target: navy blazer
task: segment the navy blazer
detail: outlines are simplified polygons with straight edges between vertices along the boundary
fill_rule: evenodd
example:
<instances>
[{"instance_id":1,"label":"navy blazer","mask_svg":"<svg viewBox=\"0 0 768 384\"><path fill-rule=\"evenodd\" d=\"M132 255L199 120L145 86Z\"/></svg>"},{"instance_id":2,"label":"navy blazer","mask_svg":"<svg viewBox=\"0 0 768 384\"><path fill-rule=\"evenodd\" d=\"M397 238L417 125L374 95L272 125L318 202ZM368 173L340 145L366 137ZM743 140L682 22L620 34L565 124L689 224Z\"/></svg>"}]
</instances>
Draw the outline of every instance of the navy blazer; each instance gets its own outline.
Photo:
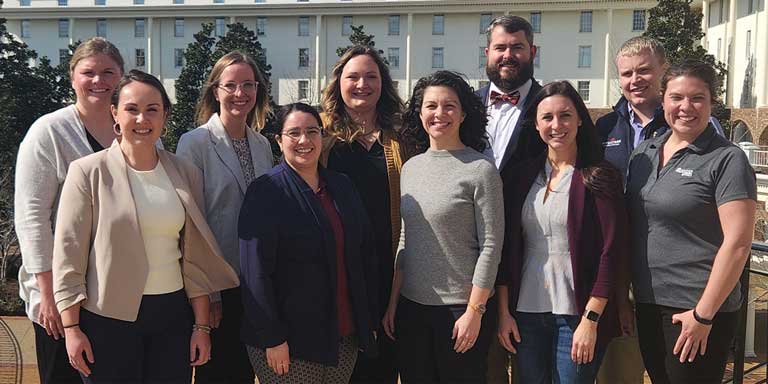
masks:
<instances>
[{"instance_id":1,"label":"navy blazer","mask_svg":"<svg viewBox=\"0 0 768 384\"><path fill-rule=\"evenodd\" d=\"M620 334L618 315L614 301L618 268L628 262L628 221L620 179L617 177L611 196L602 196L592 193L584 184L581 165L577 164L572 179L569 192L567 223L568 242L571 258L575 296L577 308L584 309L590 296L603 297L610 299L599 321L597 345L601 347L606 346L610 339ZM524 241L521 219L524 202L533 183L544 167L546 152L513 167L508 167L503 172L505 212L506 221L504 247L497 277L497 285L506 285L509 290L509 308L511 315L516 312L522 274Z\"/></svg>"},{"instance_id":2,"label":"navy blazer","mask_svg":"<svg viewBox=\"0 0 768 384\"><path fill-rule=\"evenodd\" d=\"M523 123L526 112L537 93L541 90L542 86L533 78L531 78L532 84L527 96L524 101L521 115L517 122L504 154L501 164L501 172L510 164L516 164L537 154L540 153L540 148L530 148L532 142L534 142L530 135L532 133L537 135L537 131L529 132L523 132ZM474 94L480 97L484 105L488 107L490 84L480 89Z\"/></svg>"},{"instance_id":3,"label":"navy blazer","mask_svg":"<svg viewBox=\"0 0 768 384\"><path fill-rule=\"evenodd\" d=\"M276 346L287 341L291 357L331 366L337 366L339 338L336 298L337 278L337 263L333 230L315 193L294 170L283 161L269 172L255 180L248 188L239 218L241 281L242 297L245 315L242 323L241 338L247 344L263 349ZM348 287L356 336L360 347L364 352L375 353L373 332L381 317L376 311L377 271L367 213L352 183L346 176L320 167L320 175L334 201L344 228L344 248Z\"/></svg>"}]
</instances>

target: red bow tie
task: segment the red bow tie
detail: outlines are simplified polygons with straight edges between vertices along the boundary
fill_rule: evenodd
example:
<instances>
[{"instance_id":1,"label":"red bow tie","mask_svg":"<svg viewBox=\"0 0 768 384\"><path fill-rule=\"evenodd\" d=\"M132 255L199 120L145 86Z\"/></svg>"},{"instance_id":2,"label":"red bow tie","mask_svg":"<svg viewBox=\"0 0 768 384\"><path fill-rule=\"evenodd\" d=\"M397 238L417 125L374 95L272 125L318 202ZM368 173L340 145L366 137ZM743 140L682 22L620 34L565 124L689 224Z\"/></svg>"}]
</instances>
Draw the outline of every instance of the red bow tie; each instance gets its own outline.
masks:
<instances>
[{"instance_id":1,"label":"red bow tie","mask_svg":"<svg viewBox=\"0 0 768 384\"><path fill-rule=\"evenodd\" d=\"M513 105L517 105L520 98L520 94L518 90L510 93L500 93L495 91L491 91L490 100L493 105L500 103L507 102Z\"/></svg>"}]
</instances>

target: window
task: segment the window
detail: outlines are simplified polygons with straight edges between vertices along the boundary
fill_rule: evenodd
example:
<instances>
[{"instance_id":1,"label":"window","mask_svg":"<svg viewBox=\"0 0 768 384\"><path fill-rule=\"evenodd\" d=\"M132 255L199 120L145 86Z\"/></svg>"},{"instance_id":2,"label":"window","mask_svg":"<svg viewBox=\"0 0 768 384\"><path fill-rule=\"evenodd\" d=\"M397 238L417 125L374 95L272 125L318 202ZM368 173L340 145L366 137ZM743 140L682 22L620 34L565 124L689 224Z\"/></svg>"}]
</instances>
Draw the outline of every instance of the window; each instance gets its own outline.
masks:
<instances>
[{"instance_id":1,"label":"window","mask_svg":"<svg viewBox=\"0 0 768 384\"><path fill-rule=\"evenodd\" d=\"M756 11L757 11L759 0L747 0L747 14L752 14Z\"/></svg>"},{"instance_id":2,"label":"window","mask_svg":"<svg viewBox=\"0 0 768 384\"><path fill-rule=\"evenodd\" d=\"M432 32L433 35L443 35L444 33L444 15L433 15Z\"/></svg>"},{"instance_id":3,"label":"window","mask_svg":"<svg viewBox=\"0 0 768 384\"><path fill-rule=\"evenodd\" d=\"M485 13L480 15L480 19L479 32L481 34L485 34L487 29L490 24L492 20L492 14L488 13Z\"/></svg>"},{"instance_id":4,"label":"window","mask_svg":"<svg viewBox=\"0 0 768 384\"><path fill-rule=\"evenodd\" d=\"M300 16L298 19L298 36L309 36L309 17L307 16Z\"/></svg>"},{"instance_id":5,"label":"window","mask_svg":"<svg viewBox=\"0 0 768 384\"><path fill-rule=\"evenodd\" d=\"M490 82L487 80L481 80L479 81L478 82L478 88L483 88L489 86Z\"/></svg>"},{"instance_id":6,"label":"window","mask_svg":"<svg viewBox=\"0 0 768 384\"><path fill-rule=\"evenodd\" d=\"M184 66L184 50L180 48L176 48L175 50L174 48L174 65L176 68L180 68Z\"/></svg>"},{"instance_id":7,"label":"window","mask_svg":"<svg viewBox=\"0 0 768 384\"><path fill-rule=\"evenodd\" d=\"M265 0L255 0L255 3L264 3L267 1Z\"/></svg>"},{"instance_id":8,"label":"window","mask_svg":"<svg viewBox=\"0 0 768 384\"><path fill-rule=\"evenodd\" d=\"M20 6L30 6L31 4L31 0L20 0Z\"/></svg>"},{"instance_id":9,"label":"window","mask_svg":"<svg viewBox=\"0 0 768 384\"><path fill-rule=\"evenodd\" d=\"M400 34L400 16L398 15L390 15L388 19L388 35L392 36L396 36Z\"/></svg>"},{"instance_id":10,"label":"window","mask_svg":"<svg viewBox=\"0 0 768 384\"><path fill-rule=\"evenodd\" d=\"M66 6L68 5L68 1L66 0L58 0L58 5L61 6ZM99 4L99 1L97 0L95 5L105 5L103 4ZM102 1L103 3L103 0Z\"/></svg>"},{"instance_id":11,"label":"window","mask_svg":"<svg viewBox=\"0 0 768 384\"><path fill-rule=\"evenodd\" d=\"M141 5L145 4L144 0L133 0L133 4L136 5Z\"/></svg>"},{"instance_id":12,"label":"window","mask_svg":"<svg viewBox=\"0 0 768 384\"><path fill-rule=\"evenodd\" d=\"M441 48L432 48L432 68L443 68L444 66L444 48L440 47Z\"/></svg>"},{"instance_id":13,"label":"window","mask_svg":"<svg viewBox=\"0 0 768 384\"><path fill-rule=\"evenodd\" d=\"M259 36L263 36L266 34L267 24L267 17L257 17L256 24L256 34Z\"/></svg>"},{"instance_id":14,"label":"window","mask_svg":"<svg viewBox=\"0 0 768 384\"><path fill-rule=\"evenodd\" d=\"M536 53L534 59L534 66L535 68L539 68L541 64L541 48L542 47L538 46L536 48Z\"/></svg>"},{"instance_id":15,"label":"window","mask_svg":"<svg viewBox=\"0 0 768 384\"><path fill-rule=\"evenodd\" d=\"M107 34L107 24L106 19L97 19L96 26L96 36L106 38Z\"/></svg>"},{"instance_id":16,"label":"window","mask_svg":"<svg viewBox=\"0 0 768 384\"><path fill-rule=\"evenodd\" d=\"M69 20L67 19L59 19L58 22L58 37L61 38L65 38L69 37Z\"/></svg>"},{"instance_id":17,"label":"window","mask_svg":"<svg viewBox=\"0 0 768 384\"><path fill-rule=\"evenodd\" d=\"M721 51L722 39L720 38L718 38L717 43L717 59L720 60L721 58Z\"/></svg>"},{"instance_id":18,"label":"window","mask_svg":"<svg viewBox=\"0 0 768 384\"><path fill-rule=\"evenodd\" d=\"M646 28L646 19L645 14L646 16L645 10L634 10L633 12L632 31L644 31Z\"/></svg>"},{"instance_id":19,"label":"window","mask_svg":"<svg viewBox=\"0 0 768 384\"><path fill-rule=\"evenodd\" d=\"M215 18L215 36L220 37L224 36L226 33L226 21L224 17L219 17Z\"/></svg>"},{"instance_id":20,"label":"window","mask_svg":"<svg viewBox=\"0 0 768 384\"><path fill-rule=\"evenodd\" d=\"M135 38L141 38L145 37L145 19L135 19L134 30L134 34Z\"/></svg>"},{"instance_id":21,"label":"window","mask_svg":"<svg viewBox=\"0 0 768 384\"><path fill-rule=\"evenodd\" d=\"M589 102L590 98L590 81L578 81L577 85L578 87L578 92L581 97L585 102Z\"/></svg>"},{"instance_id":22,"label":"window","mask_svg":"<svg viewBox=\"0 0 768 384\"><path fill-rule=\"evenodd\" d=\"M20 33L22 38L27 38L31 37L30 24L30 20L26 19L22 20L21 21L21 29Z\"/></svg>"},{"instance_id":23,"label":"window","mask_svg":"<svg viewBox=\"0 0 768 384\"><path fill-rule=\"evenodd\" d=\"M587 68L591 67L591 46L579 46L578 67L581 68Z\"/></svg>"},{"instance_id":24,"label":"window","mask_svg":"<svg viewBox=\"0 0 768 384\"><path fill-rule=\"evenodd\" d=\"M718 3L719 7L718 16L718 24L723 23L725 18L725 7L724 9L725 2L724 0L720 0Z\"/></svg>"},{"instance_id":25,"label":"window","mask_svg":"<svg viewBox=\"0 0 768 384\"><path fill-rule=\"evenodd\" d=\"M351 34L352 30L353 17L351 16L343 16L342 25L342 30L341 32L343 36L347 36Z\"/></svg>"},{"instance_id":26,"label":"window","mask_svg":"<svg viewBox=\"0 0 768 384\"><path fill-rule=\"evenodd\" d=\"M184 0L172 0L173 4L184 4Z\"/></svg>"},{"instance_id":27,"label":"window","mask_svg":"<svg viewBox=\"0 0 768 384\"><path fill-rule=\"evenodd\" d=\"M224 0L213 0L213 3L216 4L224 4Z\"/></svg>"},{"instance_id":28,"label":"window","mask_svg":"<svg viewBox=\"0 0 768 384\"><path fill-rule=\"evenodd\" d=\"M392 68L399 68L399 48L388 48L387 61L389 62L389 66Z\"/></svg>"},{"instance_id":29,"label":"window","mask_svg":"<svg viewBox=\"0 0 768 384\"><path fill-rule=\"evenodd\" d=\"M59 56L59 64L61 65L67 63L69 60L69 50L67 49L60 49L58 50Z\"/></svg>"},{"instance_id":30,"label":"window","mask_svg":"<svg viewBox=\"0 0 768 384\"><path fill-rule=\"evenodd\" d=\"M106 4L106 0L94 0L94 5L99 6L105 6ZM67 0L63 0L64 4L65 3L64 5L66 5ZM62 1L62 0L59 0L60 4Z\"/></svg>"},{"instance_id":31,"label":"window","mask_svg":"<svg viewBox=\"0 0 768 384\"><path fill-rule=\"evenodd\" d=\"M592 11L582 11L580 17L580 23L579 32L592 32L592 17L593 15Z\"/></svg>"},{"instance_id":32,"label":"window","mask_svg":"<svg viewBox=\"0 0 768 384\"><path fill-rule=\"evenodd\" d=\"M532 31L535 33L541 33L541 12L531 12L530 15L530 22L532 27Z\"/></svg>"},{"instance_id":33,"label":"window","mask_svg":"<svg viewBox=\"0 0 768 384\"><path fill-rule=\"evenodd\" d=\"M174 37L184 37L184 19L182 18L176 18L174 24Z\"/></svg>"},{"instance_id":34,"label":"window","mask_svg":"<svg viewBox=\"0 0 768 384\"><path fill-rule=\"evenodd\" d=\"M135 63L136 67L144 67L145 65L145 49L141 48L137 48L139 49L135 49Z\"/></svg>"},{"instance_id":35,"label":"window","mask_svg":"<svg viewBox=\"0 0 768 384\"><path fill-rule=\"evenodd\" d=\"M299 48L298 58L299 60L299 65L298 63L299 68L308 68L309 66L309 49L307 48Z\"/></svg>"},{"instance_id":36,"label":"window","mask_svg":"<svg viewBox=\"0 0 768 384\"><path fill-rule=\"evenodd\" d=\"M751 55L751 41L752 37L751 34L751 30L748 30L746 34L746 58L749 59L750 59Z\"/></svg>"},{"instance_id":37,"label":"window","mask_svg":"<svg viewBox=\"0 0 768 384\"><path fill-rule=\"evenodd\" d=\"M487 60L487 56L485 51L485 47L480 46L482 47L479 47L478 64L478 68L483 68L486 66Z\"/></svg>"},{"instance_id":38,"label":"window","mask_svg":"<svg viewBox=\"0 0 768 384\"><path fill-rule=\"evenodd\" d=\"M301 100L308 100L309 86L309 81L305 80L299 80L298 83L298 99Z\"/></svg>"}]
</instances>

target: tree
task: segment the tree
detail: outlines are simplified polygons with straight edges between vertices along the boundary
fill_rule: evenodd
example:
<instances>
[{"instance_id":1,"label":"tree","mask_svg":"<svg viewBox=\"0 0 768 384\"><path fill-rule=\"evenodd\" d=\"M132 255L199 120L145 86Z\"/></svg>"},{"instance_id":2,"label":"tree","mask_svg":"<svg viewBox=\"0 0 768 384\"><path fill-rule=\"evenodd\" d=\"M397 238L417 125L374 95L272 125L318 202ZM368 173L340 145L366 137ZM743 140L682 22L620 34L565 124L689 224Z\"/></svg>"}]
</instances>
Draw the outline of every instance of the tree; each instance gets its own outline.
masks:
<instances>
[{"instance_id":1,"label":"tree","mask_svg":"<svg viewBox=\"0 0 768 384\"><path fill-rule=\"evenodd\" d=\"M350 48L357 45L367 46L375 50L375 43L374 39L375 35L369 35L364 32L364 25L355 26L353 25L351 26L352 32L349 38L351 45L344 47L338 47L336 51L338 57L340 57ZM383 50L377 50L379 54L384 60L387 65L389 64L385 58Z\"/></svg>"},{"instance_id":2,"label":"tree","mask_svg":"<svg viewBox=\"0 0 768 384\"><path fill-rule=\"evenodd\" d=\"M266 62L266 57L256 34L239 22L227 25L228 30L224 36L216 38L212 34L214 27L212 23L204 23L200 32L194 35L194 41L188 45L184 55L185 62L180 75L175 84L176 98L176 103L173 107L167 131L163 141L167 150L174 151L179 138L184 133L195 128L195 108L205 81L216 61L227 53L236 50L240 50L253 58L264 75L269 80L271 68Z\"/></svg>"}]
</instances>

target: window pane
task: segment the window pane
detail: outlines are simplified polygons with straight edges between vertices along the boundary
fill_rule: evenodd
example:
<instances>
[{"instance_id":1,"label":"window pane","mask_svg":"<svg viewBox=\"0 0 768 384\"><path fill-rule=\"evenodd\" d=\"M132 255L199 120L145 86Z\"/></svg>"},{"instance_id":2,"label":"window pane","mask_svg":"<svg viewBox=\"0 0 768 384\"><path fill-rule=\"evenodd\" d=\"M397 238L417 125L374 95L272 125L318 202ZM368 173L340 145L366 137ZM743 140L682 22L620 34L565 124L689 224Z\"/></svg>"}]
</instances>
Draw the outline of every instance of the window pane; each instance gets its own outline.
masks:
<instances>
[{"instance_id":1,"label":"window pane","mask_svg":"<svg viewBox=\"0 0 768 384\"><path fill-rule=\"evenodd\" d=\"M256 32L258 36L264 36L266 33L267 22L267 18L265 17L259 17L257 18L256 27Z\"/></svg>"},{"instance_id":2,"label":"window pane","mask_svg":"<svg viewBox=\"0 0 768 384\"><path fill-rule=\"evenodd\" d=\"M182 18L177 18L176 20L175 18L174 31L174 36L177 37L184 37L184 19Z\"/></svg>"},{"instance_id":3,"label":"window pane","mask_svg":"<svg viewBox=\"0 0 768 384\"><path fill-rule=\"evenodd\" d=\"M67 19L59 19L58 24L58 37L63 38L69 37L69 20Z\"/></svg>"},{"instance_id":4,"label":"window pane","mask_svg":"<svg viewBox=\"0 0 768 384\"><path fill-rule=\"evenodd\" d=\"M751 30L748 30L746 34L746 57L748 60L751 56L751 42L752 38L751 34Z\"/></svg>"},{"instance_id":5,"label":"window pane","mask_svg":"<svg viewBox=\"0 0 768 384\"><path fill-rule=\"evenodd\" d=\"M59 63L60 65L65 64L68 62L69 57L69 53L68 49L59 49Z\"/></svg>"},{"instance_id":6,"label":"window pane","mask_svg":"<svg viewBox=\"0 0 768 384\"><path fill-rule=\"evenodd\" d=\"M145 65L145 50L143 49L136 49L135 52L135 65L138 67L144 67Z\"/></svg>"},{"instance_id":7,"label":"window pane","mask_svg":"<svg viewBox=\"0 0 768 384\"><path fill-rule=\"evenodd\" d=\"M530 20L532 27L532 31L535 33L540 33L541 31L541 12L532 12L530 15Z\"/></svg>"},{"instance_id":8,"label":"window pane","mask_svg":"<svg viewBox=\"0 0 768 384\"><path fill-rule=\"evenodd\" d=\"M541 48L542 47L538 46L536 48L536 54L534 58L534 66L537 68L539 68L541 64Z\"/></svg>"},{"instance_id":9,"label":"window pane","mask_svg":"<svg viewBox=\"0 0 768 384\"><path fill-rule=\"evenodd\" d=\"M68 5L68 1L66 0L58 0L58 5L61 6L66 6ZM97 0L95 4L95 5L104 5L103 2L103 0L101 2L103 3L99 4L99 1Z\"/></svg>"},{"instance_id":10,"label":"window pane","mask_svg":"<svg viewBox=\"0 0 768 384\"><path fill-rule=\"evenodd\" d=\"M388 52L387 59L391 68L399 68L399 48L388 48Z\"/></svg>"},{"instance_id":11,"label":"window pane","mask_svg":"<svg viewBox=\"0 0 768 384\"><path fill-rule=\"evenodd\" d=\"M141 38L145 37L145 20L143 19L135 19L135 26L134 30L136 39L137 38Z\"/></svg>"},{"instance_id":12,"label":"window pane","mask_svg":"<svg viewBox=\"0 0 768 384\"><path fill-rule=\"evenodd\" d=\"M352 16L343 16L342 25L342 35L346 36L350 35L352 31L351 27L353 22L353 20Z\"/></svg>"},{"instance_id":13,"label":"window pane","mask_svg":"<svg viewBox=\"0 0 768 384\"><path fill-rule=\"evenodd\" d=\"M299 67L301 68L305 68L309 67L309 49L307 48L299 48Z\"/></svg>"},{"instance_id":14,"label":"window pane","mask_svg":"<svg viewBox=\"0 0 768 384\"><path fill-rule=\"evenodd\" d=\"M487 60L487 56L485 50L486 47L479 47L478 64L478 68L483 68L486 66Z\"/></svg>"},{"instance_id":15,"label":"window pane","mask_svg":"<svg viewBox=\"0 0 768 384\"><path fill-rule=\"evenodd\" d=\"M432 68L443 68L444 64L443 63L444 59L443 52L443 48L441 47L439 48L432 48Z\"/></svg>"},{"instance_id":16,"label":"window pane","mask_svg":"<svg viewBox=\"0 0 768 384\"><path fill-rule=\"evenodd\" d=\"M107 24L105 19L99 19L97 20L96 31L96 35L99 37L105 37L106 39L107 31Z\"/></svg>"},{"instance_id":17,"label":"window pane","mask_svg":"<svg viewBox=\"0 0 768 384\"><path fill-rule=\"evenodd\" d=\"M637 10L633 11L633 25L632 27L633 31L641 31L645 30L646 26L645 11L643 10Z\"/></svg>"},{"instance_id":18,"label":"window pane","mask_svg":"<svg viewBox=\"0 0 768 384\"><path fill-rule=\"evenodd\" d=\"M145 4L144 0L134 0L133 3L135 5L141 5Z\"/></svg>"},{"instance_id":19,"label":"window pane","mask_svg":"<svg viewBox=\"0 0 768 384\"><path fill-rule=\"evenodd\" d=\"M215 35L219 37L221 37L225 35L226 31L226 22L224 18L222 17L217 17L215 20Z\"/></svg>"},{"instance_id":20,"label":"window pane","mask_svg":"<svg viewBox=\"0 0 768 384\"><path fill-rule=\"evenodd\" d=\"M298 19L298 35L301 36L309 36L309 17L307 16L300 16Z\"/></svg>"},{"instance_id":21,"label":"window pane","mask_svg":"<svg viewBox=\"0 0 768 384\"><path fill-rule=\"evenodd\" d=\"M20 0L20 6L30 6L31 4L31 0Z\"/></svg>"},{"instance_id":22,"label":"window pane","mask_svg":"<svg viewBox=\"0 0 768 384\"><path fill-rule=\"evenodd\" d=\"M27 38L31 36L30 25L30 20L22 20L21 23L21 37L23 38Z\"/></svg>"},{"instance_id":23,"label":"window pane","mask_svg":"<svg viewBox=\"0 0 768 384\"><path fill-rule=\"evenodd\" d=\"M582 68L586 68L591 67L591 46L579 46L578 67Z\"/></svg>"},{"instance_id":24,"label":"window pane","mask_svg":"<svg viewBox=\"0 0 768 384\"><path fill-rule=\"evenodd\" d=\"M388 35L399 35L400 31L400 16L398 15L390 15L389 17L388 30Z\"/></svg>"},{"instance_id":25,"label":"window pane","mask_svg":"<svg viewBox=\"0 0 768 384\"><path fill-rule=\"evenodd\" d=\"M481 34L485 34L486 32L487 27L488 27L492 20L492 14L488 13L485 13L480 15L480 19L479 32Z\"/></svg>"},{"instance_id":26,"label":"window pane","mask_svg":"<svg viewBox=\"0 0 768 384\"><path fill-rule=\"evenodd\" d=\"M184 63L184 50L179 48L175 48L177 49L174 49L174 63L176 68L178 68L183 67Z\"/></svg>"},{"instance_id":27,"label":"window pane","mask_svg":"<svg viewBox=\"0 0 768 384\"><path fill-rule=\"evenodd\" d=\"M301 100L307 100L308 98L308 91L309 85L307 80L299 80L298 85L298 99Z\"/></svg>"},{"instance_id":28,"label":"window pane","mask_svg":"<svg viewBox=\"0 0 768 384\"><path fill-rule=\"evenodd\" d=\"M580 23L580 32L592 32L592 11L583 11L581 12Z\"/></svg>"},{"instance_id":29,"label":"window pane","mask_svg":"<svg viewBox=\"0 0 768 384\"><path fill-rule=\"evenodd\" d=\"M582 99L586 102L590 101L590 81L578 81L578 91Z\"/></svg>"},{"instance_id":30,"label":"window pane","mask_svg":"<svg viewBox=\"0 0 768 384\"><path fill-rule=\"evenodd\" d=\"M173 4L184 4L184 0L173 0Z\"/></svg>"},{"instance_id":31,"label":"window pane","mask_svg":"<svg viewBox=\"0 0 768 384\"><path fill-rule=\"evenodd\" d=\"M433 19L432 34L435 35L443 35L444 33L444 15L433 15Z\"/></svg>"}]
</instances>

